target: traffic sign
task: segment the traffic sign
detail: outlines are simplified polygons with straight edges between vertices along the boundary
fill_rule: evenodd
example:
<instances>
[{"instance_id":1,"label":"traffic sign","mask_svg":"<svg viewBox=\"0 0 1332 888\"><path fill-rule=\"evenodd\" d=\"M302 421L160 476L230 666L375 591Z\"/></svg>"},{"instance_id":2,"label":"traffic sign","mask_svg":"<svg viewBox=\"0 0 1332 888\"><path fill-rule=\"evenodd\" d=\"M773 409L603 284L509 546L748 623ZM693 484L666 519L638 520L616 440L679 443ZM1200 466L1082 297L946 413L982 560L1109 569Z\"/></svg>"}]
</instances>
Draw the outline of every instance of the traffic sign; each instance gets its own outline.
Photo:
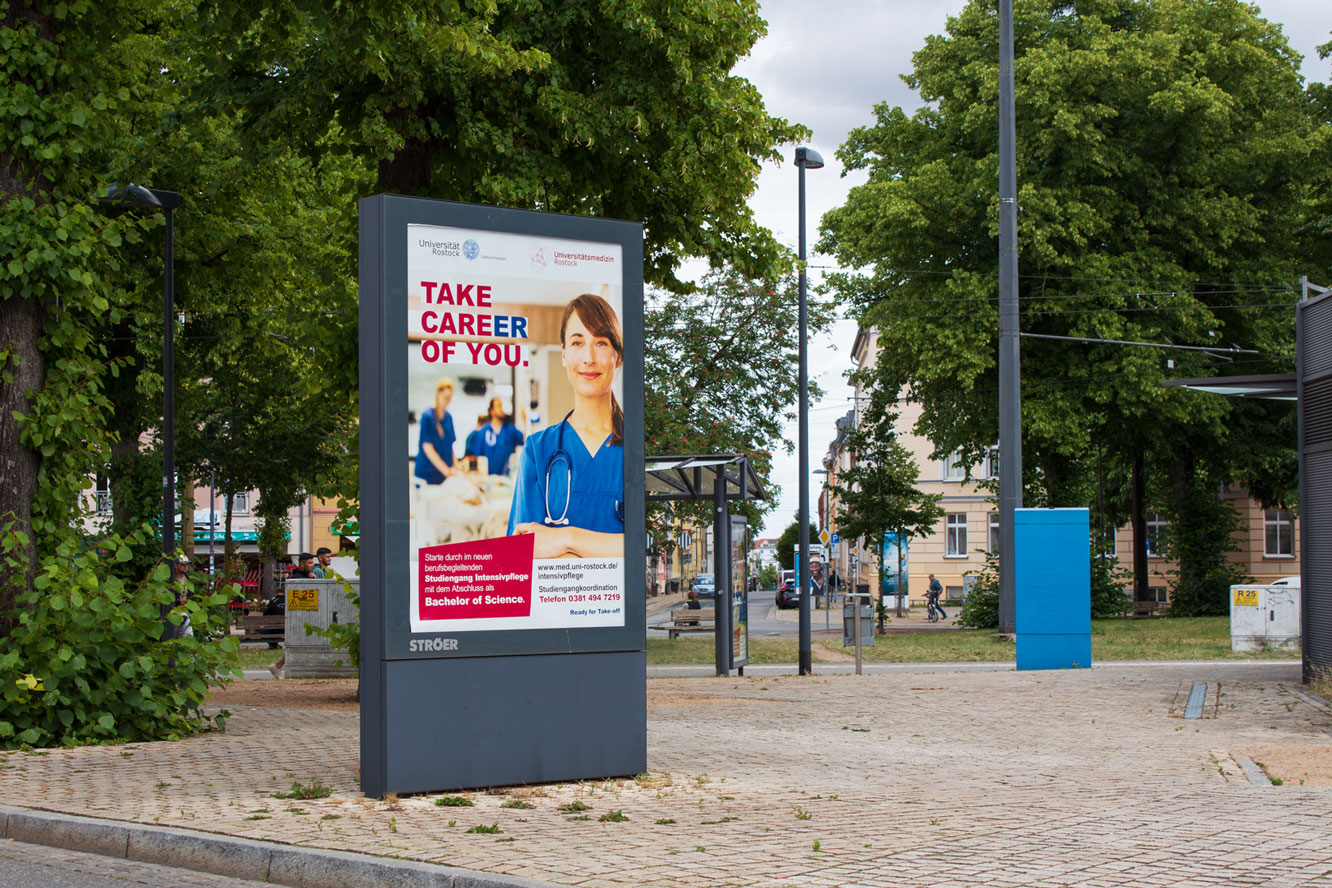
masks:
<instances>
[{"instance_id":1,"label":"traffic sign","mask_svg":"<svg viewBox=\"0 0 1332 888\"><path fill-rule=\"evenodd\" d=\"M819 536L820 543L826 545L829 543L830 537L828 532L826 528L820 531Z\"/></svg>"},{"instance_id":2,"label":"traffic sign","mask_svg":"<svg viewBox=\"0 0 1332 888\"><path fill-rule=\"evenodd\" d=\"M835 532L832 535L832 542L834 546L840 543L840 534Z\"/></svg>"}]
</instances>

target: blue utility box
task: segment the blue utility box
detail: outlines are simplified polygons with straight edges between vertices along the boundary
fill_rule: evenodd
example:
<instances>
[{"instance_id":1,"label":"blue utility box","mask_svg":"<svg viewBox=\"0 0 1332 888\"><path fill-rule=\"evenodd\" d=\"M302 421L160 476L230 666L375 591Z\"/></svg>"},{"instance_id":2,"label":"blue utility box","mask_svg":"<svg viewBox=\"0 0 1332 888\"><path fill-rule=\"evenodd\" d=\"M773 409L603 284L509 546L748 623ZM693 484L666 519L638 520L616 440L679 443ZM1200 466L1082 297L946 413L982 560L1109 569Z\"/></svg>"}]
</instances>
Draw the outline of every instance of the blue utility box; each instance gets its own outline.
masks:
<instances>
[{"instance_id":1,"label":"blue utility box","mask_svg":"<svg viewBox=\"0 0 1332 888\"><path fill-rule=\"evenodd\" d=\"M1091 663L1090 621L1090 567L1089 510L1085 508L1031 509L1015 509L1015 580L1016 654L1018 670L1088 668Z\"/></svg>"}]
</instances>

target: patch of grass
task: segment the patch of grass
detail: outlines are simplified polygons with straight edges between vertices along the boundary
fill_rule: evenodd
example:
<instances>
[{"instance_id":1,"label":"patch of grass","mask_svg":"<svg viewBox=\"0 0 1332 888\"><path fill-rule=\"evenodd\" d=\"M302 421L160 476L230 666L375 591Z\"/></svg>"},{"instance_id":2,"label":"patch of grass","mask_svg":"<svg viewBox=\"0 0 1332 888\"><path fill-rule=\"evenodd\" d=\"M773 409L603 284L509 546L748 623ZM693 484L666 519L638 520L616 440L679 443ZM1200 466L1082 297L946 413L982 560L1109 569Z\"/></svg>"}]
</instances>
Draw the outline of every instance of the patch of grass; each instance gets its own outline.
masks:
<instances>
[{"instance_id":1,"label":"patch of grass","mask_svg":"<svg viewBox=\"0 0 1332 888\"><path fill-rule=\"evenodd\" d=\"M496 834L504 832L497 823L489 826L483 825L476 825L467 829L465 833L472 834Z\"/></svg>"},{"instance_id":2,"label":"patch of grass","mask_svg":"<svg viewBox=\"0 0 1332 888\"><path fill-rule=\"evenodd\" d=\"M434 805L441 807L474 807L475 803L471 800L460 796L445 796L435 800Z\"/></svg>"},{"instance_id":3,"label":"patch of grass","mask_svg":"<svg viewBox=\"0 0 1332 888\"><path fill-rule=\"evenodd\" d=\"M308 785L297 782L292 783L290 791L283 793L273 793L274 799L310 800L328 797L333 792L332 788L324 785L319 778L315 778Z\"/></svg>"},{"instance_id":4,"label":"patch of grass","mask_svg":"<svg viewBox=\"0 0 1332 888\"><path fill-rule=\"evenodd\" d=\"M534 804L520 799L513 798L508 800L501 804L500 808L511 809L532 809L536 807Z\"/></svg>"},{"instance_id":5,"label":"patch of grass","mask_svg":"<svg viewBox=\"0 0 1332 888\"><path fill-rule=\"evenodd\" d=\"M334 814L328 813L330 814L325 814L319 819L324 820L328 820L341 819L341 815Z\"/></svg>"},{"instance_id":6,"label":"patch of grass","mask_svg":"<svg viewBox=\"0 0 1332 888\"><path fill-rule=\"evenodd\" d=\"M1298 659L1301 652L1273 650L1239 653L1230 651L1229 617L1215 617L1092 620L1091 636L1093 661L1134 659L1155 660L1186 659ZM1006 662L1015 660L1015 644L994 638L992 631L958 629L945 632L877 636L874 646L861 649L866 662ZM712 664L714 655L712 638L647 639L647 657L649 664ZM796 663L798 658L797 640L751 638L751 663ZM844 652L836 641L820 641L813 643L814 660L826 663L820 652L829 651ZM1332 700L1332 676L1326 676L1312 690Z\"/></svg>"},{"instance_id":7,"label":"patch of grass","mask_svg":"<svg viewBox=\"0 0 1332 888\"><path fill-rule=\"evenodd\" d=\"M580 800L576 800L569 803L559 805L557 810L562 813L576 813L591 810L590 806Z\"/></svg>"},{"instance_id":8,"label":"patch of grass","mask_svg":"<svg viewBox=\"0 0 1332 888\"><path fill-rule=\"evenodd\" d=\"M270 819L268 815L261 815L257 814L255 815L251 815L245 818L246 821L255 821L267 819Z\"/></svg>"},{"instance_id":9,"label":"patch of grass","mask_svg":"<svg viewBox=\"0 0 1332 888\"><path fill-rule=\"evenodd\" d=\"M586 815L580 815L576 816L573 816L566 818L569 821L589 821L591 820L590 816Z\"/></svg>"},{"instance_id":10,"label":"patch of grass","mask_svg":"<svg viewBox=\"0 0 1332 888\"><path fill-rule=\"evenodd\" d=\"M655 821L655 825L668 825L675 824L677 820L670 818L662 818Z\"/></svg>"},{"instance_id":11,"label":"patch of grass","mask_svg":"<svg viewBox=\"0 0 1332 888\"><path fill-rule=\"evenodd\" d=\"M270 649L266 647L258 649L240 649L239 654L239 661L242 669L266 669L277 661L285 652L281 649Z\"/></svg>"},{"instance_id":12,"label":"patch of grass","mask_svg":"<svg viewBox=\"0 0 1332 888\"><path fill-rule=\"evenodd\" d=\"M618 809L601 815L598 819L601 822L624 822L630 819L622 813L622 810Z\"/></svg>"}]
</instances>

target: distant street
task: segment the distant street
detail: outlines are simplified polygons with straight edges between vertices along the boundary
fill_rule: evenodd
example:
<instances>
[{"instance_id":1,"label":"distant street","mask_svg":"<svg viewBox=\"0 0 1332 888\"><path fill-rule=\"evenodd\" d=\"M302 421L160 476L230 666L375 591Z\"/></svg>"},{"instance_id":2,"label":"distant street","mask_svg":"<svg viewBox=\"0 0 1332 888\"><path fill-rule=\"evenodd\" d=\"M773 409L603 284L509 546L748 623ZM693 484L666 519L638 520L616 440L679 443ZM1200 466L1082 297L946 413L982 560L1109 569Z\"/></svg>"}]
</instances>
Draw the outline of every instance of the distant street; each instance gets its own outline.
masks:
<instances>
[{"instance_id":1,"label":"distant street","mask_svg":"<svg viewBox=\"0 0 1332 888\"><path fill-rule=\"evenodd\" d=\"M751 636L797 636L799 628L795 608L780 612L775 605L776 590L760 590L751 594L749 605L749 632ZM816 611L812 613L811 622L812 629L817 632L829 628L836 629L840 627L841 612L835 608L832 612ZM647 626L653 638L665 636L665 628L671 625L670 608L647 614ZM714 603L704 600L702 607L711 607ZM786 618L780 619L779 614Z\"/></svg>"}]
</instances>

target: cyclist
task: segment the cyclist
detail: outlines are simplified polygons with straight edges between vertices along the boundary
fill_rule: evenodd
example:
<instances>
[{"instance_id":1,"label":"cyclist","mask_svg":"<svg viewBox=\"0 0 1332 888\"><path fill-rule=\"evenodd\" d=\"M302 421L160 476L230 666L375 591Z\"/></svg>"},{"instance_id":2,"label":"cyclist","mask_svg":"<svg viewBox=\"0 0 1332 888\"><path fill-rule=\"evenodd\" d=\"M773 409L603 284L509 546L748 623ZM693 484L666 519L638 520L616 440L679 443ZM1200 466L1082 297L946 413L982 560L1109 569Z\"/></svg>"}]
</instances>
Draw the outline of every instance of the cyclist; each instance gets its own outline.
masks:
<instances>
[{"instance_id":1,"label":"cyclist","mask_svg":"<svg viewBox=\"0 0 1332 888\"><path fill-rule=\"evenodd\" d=\"M934 612L938 613L940 619L947 619L947 615L939 603L939 598L943 591L943 587L933 573L929 574L929 585L927 591L927 610L932 617Z\"/></svg>"}]
</instances>

